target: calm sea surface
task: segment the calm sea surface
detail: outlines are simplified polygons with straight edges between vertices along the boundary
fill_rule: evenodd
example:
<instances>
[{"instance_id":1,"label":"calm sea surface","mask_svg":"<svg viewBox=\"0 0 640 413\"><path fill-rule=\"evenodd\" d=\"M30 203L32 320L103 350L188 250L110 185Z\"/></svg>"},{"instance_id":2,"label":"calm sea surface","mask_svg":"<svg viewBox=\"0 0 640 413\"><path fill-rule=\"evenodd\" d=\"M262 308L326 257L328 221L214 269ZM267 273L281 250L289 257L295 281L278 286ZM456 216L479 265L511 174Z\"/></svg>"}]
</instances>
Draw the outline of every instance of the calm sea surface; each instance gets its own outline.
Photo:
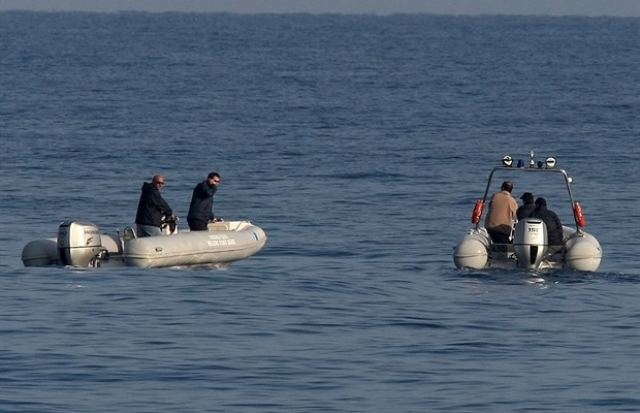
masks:
<instances>
[{"instance_id":1,"label":"calm sea surface","mask_svg":"<svg viewBox=\"0 0 640 413\"><path fill-rule=\"evenodd\" d=\"M0 140L2 144L0 217L0 410L4 412L590 412L638 411L640 374L640 170L638 138L640 127L640 19L513 17L366 16L0 13ZM523 159L532 149L542 158L553 154L574 179L574 196L582 202L591 232L599 238L605 253L599 273L556 272L536 281L524 273L456 271L451 258L452 249L467 229L474 201L483 194L487 175L505 153ZM165 197L185 223L192 187L212 170L221 171L224 183L216 195L215 212L226 219L250 219L271 236L265 250L224 270L23 268L21 248L32 239L54 236L62 219L83 218L110 232L132 223L142 182L156 172L166 175ZM550 205L567 224L572 216L550 182L534 187L516 180L515 193L530 191L552 200Z\"/></svg>"}]
</instances>

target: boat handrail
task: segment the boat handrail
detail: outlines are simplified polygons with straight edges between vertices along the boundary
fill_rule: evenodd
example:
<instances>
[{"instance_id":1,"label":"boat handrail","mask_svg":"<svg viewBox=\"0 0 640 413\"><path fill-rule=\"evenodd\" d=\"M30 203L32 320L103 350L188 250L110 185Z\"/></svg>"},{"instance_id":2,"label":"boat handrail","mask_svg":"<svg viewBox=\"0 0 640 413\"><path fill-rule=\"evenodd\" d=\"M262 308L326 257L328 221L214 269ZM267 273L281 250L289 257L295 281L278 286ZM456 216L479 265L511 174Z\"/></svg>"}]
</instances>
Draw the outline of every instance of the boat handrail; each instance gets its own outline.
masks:
<instances>
[{"instance_id":1,"label":"boat handrail","mask_svg":"<svg viewBox=\"0 0 640 413\"><path fill-rule=\"evenodd\" d=\"M575 205L575 201L574 201L570 185L571 183L571 179L565 170L560 168L547 168L525 167L518 167L498 166L493 168L488 178L487 183L482 200L486 206L487 197L490 191L493 175L498 171L507 171L511 173L553 173L560 174L563 176L571 204L571 209L573 212ZM578 232L582 232L577 220L578 219L573 213L576 229ZM476 223L476 229L479 229L481 220Z\"/></svg>"}]
</instances>

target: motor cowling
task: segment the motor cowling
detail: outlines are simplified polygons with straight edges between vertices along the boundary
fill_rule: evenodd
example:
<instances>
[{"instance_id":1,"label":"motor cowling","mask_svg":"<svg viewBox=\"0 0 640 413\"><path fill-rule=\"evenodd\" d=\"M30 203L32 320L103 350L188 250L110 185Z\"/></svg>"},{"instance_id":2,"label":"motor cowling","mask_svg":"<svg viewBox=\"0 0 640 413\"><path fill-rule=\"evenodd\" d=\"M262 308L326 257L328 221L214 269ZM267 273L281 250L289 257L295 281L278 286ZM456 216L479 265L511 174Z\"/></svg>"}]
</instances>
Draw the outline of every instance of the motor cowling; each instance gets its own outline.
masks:
<instances>
[{"instance_id":1,"label":"motor cowling","mask_svg":"<svg viewBox=\"0 0 640 413\"><path fill-rule=\"evenodd\" d=\"M101 243L101 238L99 228L95 225L89 222L81 221L65 221L59 225L57 243L60 260L63 265L68 265L82 267L95 266L104 249Z\"/></svg>"},{"instance_id":2,"label":"motor cowling","mask_svg":"<svg viewBox=\"0 0 640 413\"><path fill-rule=\"evenodd\" d=\"M518 266L522 268L533 269L537 269L544 258L548 249L546 224L541 220L534 218L525 218L517 223L514 236L514 251L516 255Z\"/></svg>"}]
</instances>

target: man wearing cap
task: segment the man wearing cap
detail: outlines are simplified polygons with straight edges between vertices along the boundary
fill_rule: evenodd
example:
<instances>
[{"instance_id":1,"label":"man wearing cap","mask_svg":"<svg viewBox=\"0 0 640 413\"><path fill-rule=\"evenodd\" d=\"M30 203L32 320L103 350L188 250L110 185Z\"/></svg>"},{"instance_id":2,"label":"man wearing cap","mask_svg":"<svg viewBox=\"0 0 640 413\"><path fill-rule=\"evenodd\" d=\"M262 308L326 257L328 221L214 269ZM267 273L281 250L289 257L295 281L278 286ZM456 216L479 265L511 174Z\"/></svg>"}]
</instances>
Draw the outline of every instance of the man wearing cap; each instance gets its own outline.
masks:
<instances>
[{"instance_id":1,"label":"man wearing cap","mask_svg":"<svg viewBox=\"0 0 640 413\"><path fill-rule=\"evenodd\" d=\"M492 196L489 206L489 211L485 220L485 226L494 243L510 243L509 237L516 217L516 213L518 206L516 201L511 194L513 187L512 181L504 181L501 186L501 190Z\"/></svg>"},{"instance_id":2,"label":"man wearing cap","mask_svg":"<svg viewBox=\"0 0 640 413\"><path fill-rule=\"evenodd\" d=\"M516 215L518 220L522 220L522 219L530 217L531 213L535 210L535 206L533 194L529 192L524 192L520 198L524 202L517 210Z\"/></svg>"}]
</instances>

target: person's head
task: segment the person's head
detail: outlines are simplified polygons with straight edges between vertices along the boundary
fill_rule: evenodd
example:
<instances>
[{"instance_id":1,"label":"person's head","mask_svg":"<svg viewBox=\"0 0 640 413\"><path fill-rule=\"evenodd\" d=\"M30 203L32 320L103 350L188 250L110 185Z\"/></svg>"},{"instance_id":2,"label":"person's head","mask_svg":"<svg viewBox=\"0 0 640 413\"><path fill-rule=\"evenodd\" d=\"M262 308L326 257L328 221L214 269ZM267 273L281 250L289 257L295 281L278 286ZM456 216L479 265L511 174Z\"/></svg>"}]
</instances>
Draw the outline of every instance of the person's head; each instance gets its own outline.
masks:
<instances>
[{"instance_id":1,"label":"person's head","mask_svg":"<svg viewBox=\"0 0 640 413\"><path fill-rule=\"evenodd\" d=\"M547 205L546 201L544 198L540 197L538 197L535 202L536 207L546 207Z\"/></svg>"},{"instance_id":2,"label":"person's head","mask_svg":"<svg viewBox=\"0 0 640 413\"><path fill-rule=\"evenodd\" d=\"M509 192L512 192L513 188L513 183L510 181L504 181L501 186L501 190Z\"/></svg>"},{"instance_id":3,"label":"person's head","mask_svg":"<svg viewBox=\"0 0 640 413\"><path fill-rule=\"evenodd\" d=\"M215 186L217 187L221 182L221 177L219 173L217 172L212 172L208 174L207 179L207 184L211 187Z\"/></svg>"},{"instance_id":4,"label":"person's head","mask_svg":"<svg viewBox=\"0 0 640 413\"><path fill-rule=\"evenodd\" d=\"M165 180L164 176L160 175L154 175L152 179L152 182L159 190L162 189L165 184Z\"/></svg>"},{"instance_id":5,"label":"person's head","mask_svg":"<svg viewBox=\"0 0 640 413\"><path fill-rule=\"evenodd\" d=\"M521 198L524 204L532 204L534 203L534 199L533 194L529 192L524 192L520 198Z\"/></svg>"}]
</instances>

